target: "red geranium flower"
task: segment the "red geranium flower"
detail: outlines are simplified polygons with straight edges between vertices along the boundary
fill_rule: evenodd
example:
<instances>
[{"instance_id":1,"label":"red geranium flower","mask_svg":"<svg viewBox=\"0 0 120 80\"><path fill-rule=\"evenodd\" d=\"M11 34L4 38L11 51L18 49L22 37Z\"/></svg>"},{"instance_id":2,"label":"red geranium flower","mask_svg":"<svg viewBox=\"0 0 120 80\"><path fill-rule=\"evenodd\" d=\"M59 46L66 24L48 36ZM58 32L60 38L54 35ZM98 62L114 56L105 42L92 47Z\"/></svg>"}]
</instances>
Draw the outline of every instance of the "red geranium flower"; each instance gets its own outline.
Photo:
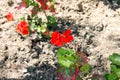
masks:
<instances>
[{"instance_id":1,"label":"red geranium flower","mask_svg":"<svg viewBox=\"0 0 120 80\"><path fill-rule=\"evenodd\" d=\"M52 36L51 43L57 46L61 46L65 43L63 43L63 39L64 37L57 31L56 31L52 33Z\"/></svg>"},{"instance_id":2,"label":"red geranium flower","mask_svg":"<svg viewBox=\"0 0 120 80\"><path fill-rule=\"evenodd\" d=\"M29 25L28 24L26 21L21 21L21 22L17 24L16 31L22 34L23 35L27 35L29 33L28 28Z\"/></svg>"},{"instance_id":3,"label":"red geranium flower","mask_svg":"<svg viewBox=\"0 0 120 80\"><path fill-rule=\"evenodd\" d=\"M13 19L13 15L10 11L6 16L7 21L12 21Z\"/></svg>"},{"instance_id":4,"label":"red geranium flower","mask_svg":"<svg viewBox=\"0 0 120 80\"><path fill-rule=\"evenodd\" d=\"M64 42L65 43L69 42L73 40L73 36L71 35L69 34L71 34L71 30L69 29L63 32L64 40L63 38Z\"/></svg>"},{"instance_id":5,"label":"red geranium flower","mask_svg":"<svg viewBox=\"0 0 120 80\"><path fill-rule=\"evenodd\" d=\"M64 31L63 34L61 34L57 31L53 32L51 38L51 43L57 46L63 46L64 44L73 40L73 36L71 34L70 36L71 30L67 29L69 30Z\"/></svg>"}]
</instances>

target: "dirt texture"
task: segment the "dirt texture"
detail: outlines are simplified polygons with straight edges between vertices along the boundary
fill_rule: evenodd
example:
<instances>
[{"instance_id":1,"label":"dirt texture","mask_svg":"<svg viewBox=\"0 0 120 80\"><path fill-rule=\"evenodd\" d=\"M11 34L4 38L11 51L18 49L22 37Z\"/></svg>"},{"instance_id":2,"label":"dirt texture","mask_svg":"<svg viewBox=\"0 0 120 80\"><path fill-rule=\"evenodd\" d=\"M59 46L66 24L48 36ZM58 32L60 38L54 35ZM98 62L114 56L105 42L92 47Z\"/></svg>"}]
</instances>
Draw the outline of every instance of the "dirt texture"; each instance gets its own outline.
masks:
<instances>
[{"instance_id":1,"label":"dirt texture","mask_svg":"<svg viewBox=\"0 0 120 80\"><path fill-rule=\"evenodd\" d=\"M79 51L84 53L87 54L89 59L89 63L91 64L94 69L90 72L90 74L94 73L98 73L101 74L105 72L109 72L109 67L110 63L108 59L109 55L113 53L120 53L120 8L113 7L115 8L113 9L111 8L111 4L105 5L103 1L95 0L56 0L56 10L57 14L54 16L57 18L58 22L58 29L59 31L63 31L68 28L72 30L72 33L74 37L74 41L71 42L63 47L70 49L74 49L75 51ZM21 0L0 0L0 80L59 80L57 76L57 65L58 67L56 52L58 48L50 43L50 41L41 39L39 42L31 41L29 37L25 37L25 38L18 34L15 29L17 24L22 16L26 16L31 13L29 8L23 8L19 10L17 10L18 5L21 3ZM14 20L13 21L7 22L6 18L5 17L8 12L12 12L14 16ZM41 18L45 15L40 15L41 13L39 13L39 14Z\"/></svg>"}]
</instances>

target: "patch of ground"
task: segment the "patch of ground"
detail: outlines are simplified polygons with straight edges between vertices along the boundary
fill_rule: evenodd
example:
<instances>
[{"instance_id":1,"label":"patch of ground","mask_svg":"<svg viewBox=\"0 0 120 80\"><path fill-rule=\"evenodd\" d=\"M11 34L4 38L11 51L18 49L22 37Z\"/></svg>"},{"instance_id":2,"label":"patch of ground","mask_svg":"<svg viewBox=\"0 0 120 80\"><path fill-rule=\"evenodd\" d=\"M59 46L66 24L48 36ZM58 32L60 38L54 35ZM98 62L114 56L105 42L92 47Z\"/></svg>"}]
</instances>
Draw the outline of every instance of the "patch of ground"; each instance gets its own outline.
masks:
<instances>
[{"instance_id":1,"label":"patch of ground","mask_svg":"<svg viewBox=\"0 0 120 80\"><path fill-rule=\"evenodd\" d=\"M58 29L60 30L64 30L68 28L72 29L72 33L74 36L74 41L63 47L75 49L73 50L78 51L79 51L84 53L88 55L90 61L88 62L95 68L90 72L93 73L103 73L107 71L109 71L109 66L110 62L108 60L108 56L113 53L120 53L120 10L119 8L114 10L110 8L101 1L93 0L57 0L56 3L56 10L57 14L55 15L58 19ZM13 79L19 80L17 79L32 80L59 80L57 77L56 71L57 67L57 61L56 52L57 48L55 46L51 45L49 41L41 40L38 42L31 41L29 38L24 38L19 35L15 30L16 25L19 21L22 16L25 15L30 14L29 9L24 9L18 10L16 9L19 4L20 4L21 0L1 0L0 3L0 43L1 47L0 48L0 80L3 79L8 79L15 80ZM14 18L14 20L10 22L7 22L5 16L9 11L13 12ZM10 6L10 1L12 1L12 2Z\"/></svg>"}]
</instances>

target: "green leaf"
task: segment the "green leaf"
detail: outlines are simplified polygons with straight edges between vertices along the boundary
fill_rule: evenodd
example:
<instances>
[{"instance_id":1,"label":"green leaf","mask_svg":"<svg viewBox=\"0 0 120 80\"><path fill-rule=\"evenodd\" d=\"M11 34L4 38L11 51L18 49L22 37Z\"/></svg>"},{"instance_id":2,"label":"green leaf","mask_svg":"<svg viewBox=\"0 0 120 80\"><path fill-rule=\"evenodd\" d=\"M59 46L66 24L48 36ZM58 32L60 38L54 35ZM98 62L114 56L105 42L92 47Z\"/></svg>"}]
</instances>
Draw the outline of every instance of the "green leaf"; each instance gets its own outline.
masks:
<instances>
[{"instance_id":1,"label":"green leaf","mask_svg":"<svg viewBox=\"0 0 120 80\"><path fill-rule=\"evenodd\" d=\"M42 22L42 18L39 18L39 17L35 15L36 16L31 17L33 18L33 21L34 19L37 24L41 24Z\"/></svg>"},{"instance_id":2,"label":"green leaf","mask_svg":"<svg viewBox=\"0 0 120 80\"><path fill-rule=\"evenodd\" d=\"M36 29L39 34L41 31L40 25L39 27L36 28L38 29Z\"/></svg>"},{"instance_id":3,"label":"green leaf","mask_svg":"<svg viewBox=\"0 0 120 80\"><path fill-rule=\"evenodd\" d=\"M119 4L120 6L120 0L117 0L117 4Z\"/></svg>"},{"instance_id":4,"label":"green leaf","mask_svg":"<svg viewBox=\"0 0 120 80\"><path fill-rule=\"evenodd\" d=\"M44 26L41 26L40 28L41 32L45 32L46 30Z\"/></svg>"},{"instance_id":5,"label":"green leaf","mask_svg":"<svg viewBox=\"0 0 120 80\"><path fill-rule=\"evenodd\" d=\"M106 73L103 75L103 76L105 80L108 80L108 75L110 74Z\"/></svg>"},{"instance_id":6,"label":"green leaf","mask_svg":"<svg viewBox=\"0 0 120 80\"><path fill-rule=\"evenodd\" d=\"M72 71L68 68L66 69L65 70L65 74L70 74L71 72Z\"/></svg>"},{"instance_id":7,"label":"green leaf","mask_svg":"<svg viewBox=\"0 0 120 80\"><path fill-rule=\"evenodd\" d=\"M109 56L109 59L112 63L117 65L120 66L120 55L115 53L113 53L113 54Z\"/></svg>"},{"instance_id":8,"label":"green leaf","mask_svg":"<svg viewBox=\"0 0 120 80\"><path fill-rule=\"evenodd\" d=\"M76 57L73 55L75 55L74 51L70 49L69 50L63 49L65 48L60 48L57 53L58 57L58 62L60 65L68 68L72 65L73 65L76 60Z\"/></svg>"},{"instance_id":9,"label":"green leaf","mask_svg":"<svg viewBox=\"0 0 120 80\"><path fill-rule=\"evenodd\" d=\"M68 55L69 55L73 56L71 55L75 54L73 50L71 49L68 50Z\"/></svg>"},{"instance_id":10,"label":"green leaf","mask_svg":"<svg viewBox=\"0 0 120 80\"><path fill-rule=\"evenodd\" d=\"M56 21L56 18L52 16L47 16L47 18L48 22L53 23L57 22Z\"/></svg>"},{"instance_id":11,"label":"green leaf","mask_svg":"<svg viewBox=\"0 0 120 80\"><path fill-rule=\"evenodd\" d=\"M111 71L116 72L117 70L117 69L116 65L112 65L114 64L110 65Z\"/></svg>"},{"instance_id":12,"label":"green leaf","mask_svg":"<svg viewBox=\"0 0 120 80\"><path fill-rule=\"evenodd\" d=\"M120 69L117 69L115 73L119 78L120 76Z\"/></svg>"},{"instance_id":13,"label":"green leaf","mask_svg":"<svg viewBox=\"0 0 120 80\"><path fill-rule=\"evenodd\" d=\"M25 20L25 17L23 17L19 19L22 21Z\"/></svg>"},{"instance_id":14,"label":"green leaf","mask_svg":"<svg viewBox=\"0 0 120 80\"><path fill-rule=\"evenodd\" d=\"M41 32L45 32L47 27L47 24L46 23L42 23L40 28Z\"/></svg>"},{"instance_id":15,"label":"green leaf","mask_svg":"<svg viewBox=\"0 0 120 80\"><path fill-rule=\"evenodd\" d=\"M63 48L59 48L61 49L58 49L58 53L57 51L58 57L63 55L68 51Z\"/></svg>"},{"instance_id":16,"label":"green leaf","mask_svg":"<svg viewBox=\"0 0 120 80\"><path fill-rule=\"evenodd\" d=\"M41 18L37 18L36 21L39 25L40 24L42 23L42 19Z\"/></svg>"},{"instance_id":17,"label":"green leaf","mask_svg":"<svg viewBox=\"0 0 120 80\"><path fill-rule=\"evenodd\" d=\"M77 76L76 80L84 80L79 76Z\"/></svg>"},{"instance_id":18,"label":"green leaf","mask_svg":"<svg viewBox=\"0 0 120 80\"><path fill-rule=\"evenodd\" d=\"M112 73L107 76L107 80L116 80L117 78L117 76L113 73Z\"/></svg>"},{"instance_id":19,"label":"green leaf","mask_svg":"<svg viewBox=\"0 0 120 80\"><path fill-rule=\"evenodd\" d=\"M28 5L29 7L32 3L32 1L30 0L26 0L27 7Z\"/></svg>"},{"instance_id":20,"label":"green leaf","mask_svg":"<svg viewBox=\"0 0 120 80\"><path fill-rule=\"evenodd\" d=\"M26 0L27 7L28 6L37 6L39 4L33 0Z\"/></svg>"},{"instance_id":21,"label":"green leaf","mask_svg":"<svg viewBox=\"0 0 120 80\"><path fill-rule=\"evenodd\" d=\"M45 32L46 30L47 25L44 23L41 24L41 26L36 26L35 23L34 24L30 26L30 29L36 30L38 33Z\"/></svg>"},{"instance_id":22,"label":"green leaf","mask_svg":"<svg viewBox=\"0 0 120 80\"><path fill-rule=\"evenodd\" d=\"M91 69L91 66L90 65L86 63L86 64L81 67L80 70L84 73L86 74L87 72L88 74Z\"/></svg>"},{"instance_id":23,"label":"green leaf","mask_svg":"<svg viewBox=\"0 0 120 80\"><path fill-rule=\"evenodd\" d=\"M68 59L61 56L61 57L58 58L58 63L63 66L69 68L74 62L70 60L68 60Z\"/></svg>"},{"instance_id":24,"label":"green leaf","mask_svg":"<svg viewBox=\"0 0 120 80\"><path fill-rule=\"evenodd\" d=\"M111 72L112 70L114 74L115 73L119 78L120 76L120 69L117 68L116 65L110 65L111 69Z\"/></svg>"},{"instance_id":25,"label":"green leaf","mask_svg":"<svg viewBox=\"0 0 120 80\"><path fill-rule=\"evenodd\" d=\"M31 22L29 22L29 27L30 31L34 31L36 28L36 27L35 23Z\"/></svg>"},{"instance_id":26,"label":"green leaf","mask_svg":"<svg viewBox=\"0 0 120 80\"><path fill-rule=\"evenodd\" d=\"M38 4L38 2L37 4L34 0L31 4L32 6L36 6L39 7Z\"/></svg>"},{"instance_id":27,"label":"green leaf","mask_svg":"<svg viewBox=\"0 0 120 80\"><path fill-rule=\"evenodd\" d=\"M54 30L58 27L57 26L56 18L52 16L47 16L47 21L48 19L47 26L49 30Z\"/></svg>"},{"instance_id":28,"label":"green leaf","mask_svg":"<svg viewBox=\"0 0 120 80\"><path fill-rule=\"evenodd\" d=\"M75 67L71 66L70 68L64 68L65 75L66 74L70 75L73 74L75 71ZM63 72L63 71L62 70L62 72Z\"/></svg>"},{"instance_id":29,"label":"green leaf","mask_svg":"<svg viewBox=\"0 0 120 80\"><path fill-rule=\"evenodd\" d=\"M50 0L50 2L55 2L55 0Z\"/></svg>"},{"instance_id":30,"label":"green leaf","mask_svg":"<svg viewBox=\"0 0 120 80\"><path fill-rule=\"evenodd\" d=\"M67 50L63 48L60 48L57 53L58 57L60 56L64 56L65 58L69 57L67 58L72 57L73 57L74 51L71 49Z\"/></svg>"},{"instance_id":31,"label":"green leaf","mask_svg":"<svg viewBox=\"0 0 120 80\"><path fill-rule=\"evenodd\" d=\"M42 38L42 35L40 34L38 34L37 37L38 40Z\"/></svg>"}]
</instances>

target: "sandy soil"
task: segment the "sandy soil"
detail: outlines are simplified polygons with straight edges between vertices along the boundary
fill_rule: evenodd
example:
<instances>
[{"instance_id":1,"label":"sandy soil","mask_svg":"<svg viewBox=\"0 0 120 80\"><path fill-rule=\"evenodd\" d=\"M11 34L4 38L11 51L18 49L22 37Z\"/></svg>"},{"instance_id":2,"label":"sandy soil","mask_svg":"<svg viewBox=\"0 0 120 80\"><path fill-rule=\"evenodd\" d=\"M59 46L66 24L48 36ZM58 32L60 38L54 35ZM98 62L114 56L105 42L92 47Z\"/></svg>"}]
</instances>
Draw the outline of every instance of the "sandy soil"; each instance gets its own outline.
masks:
<instances>
[{"instance_id":1,"label":"sandy soil","mask_svg":"<svg viewBox=\"0 0 120 80\"><path fill-rule=\"evenodd\" d=\"M89 61L89 63L95 68L90 72L93 73L103 73L107 71L109 71L109 66L110 62L108 60L108 56L113 53L120 53L120 8L112 9L111 10L110 5L105 5L102 1L92 0L56 0L56 9L57 13L55 16L57 17L58 21L58 28L64 30L68 28L72 29L72 33L74 36L74 41L73 41L66 46L63 46L67 48L72 48L76 51L80 51L88 55ZM19 35L15 30L16 25L19 21L21 17L25 15L30 14L29 9L21 8L23 9L19 10L16 9L19 4L20 4L21 0L0 0L0 80L17 80L21 79L26 80L59 80L56 75L57 63L56 51L57 49L55 46L51 45L49 41L41 40L38 42L31 41L29 38L24 38ZM14 17L14 21L7 22L6 18L5 17L6 15L9 11L13 13Z\"/></svg>"}]
</instances>

